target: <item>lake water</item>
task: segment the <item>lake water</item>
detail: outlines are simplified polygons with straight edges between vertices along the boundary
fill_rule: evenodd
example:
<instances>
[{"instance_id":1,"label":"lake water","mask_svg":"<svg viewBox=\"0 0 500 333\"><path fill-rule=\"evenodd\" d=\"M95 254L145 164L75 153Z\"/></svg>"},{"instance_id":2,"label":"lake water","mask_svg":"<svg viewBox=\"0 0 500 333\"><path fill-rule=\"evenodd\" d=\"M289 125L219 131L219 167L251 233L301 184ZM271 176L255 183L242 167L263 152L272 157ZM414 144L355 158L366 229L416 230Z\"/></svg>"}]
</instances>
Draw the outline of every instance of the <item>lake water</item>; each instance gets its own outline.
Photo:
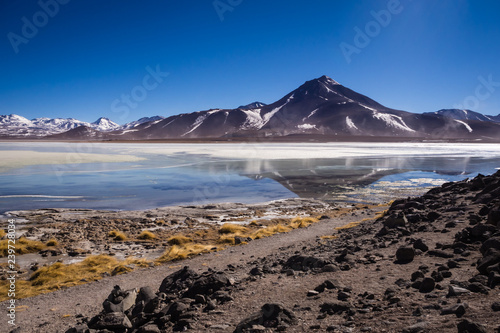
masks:
<instances>
[{"instance_id":1,"label":"lake water","mask_svg":"<svg viewBox=\"0 0 500 333\"><path fill-rule=\"evenodd\" d=\"M500 168L500 144L394 143L335 143L249 144L175 144L47 143L2 142L0 149L0 213L11 210L43 208L85 208L115 210L139 210L171 205L189 205L222 202L234 202L253 203L293 197L316 198L332 201L371 202L382 202L398 197L421 194L429 187L474 176L479 173L490 174Z\"/></svg>"}]
</instances>

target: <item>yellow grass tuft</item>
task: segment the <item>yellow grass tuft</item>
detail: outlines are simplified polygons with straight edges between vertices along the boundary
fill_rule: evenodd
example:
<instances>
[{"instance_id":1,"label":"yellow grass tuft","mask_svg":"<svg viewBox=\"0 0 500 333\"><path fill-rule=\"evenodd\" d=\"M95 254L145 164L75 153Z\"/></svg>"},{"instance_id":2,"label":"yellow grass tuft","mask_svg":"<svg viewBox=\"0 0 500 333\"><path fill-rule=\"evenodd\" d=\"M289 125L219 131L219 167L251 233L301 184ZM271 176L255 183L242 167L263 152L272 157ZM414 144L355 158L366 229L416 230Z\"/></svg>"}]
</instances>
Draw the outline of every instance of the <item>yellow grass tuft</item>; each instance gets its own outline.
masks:
<instances>
[{"instance_id":1,"label":"yellow grass tuft","mask_svg":"<svg viewBox=\"0 0 500 333\"><path fill-rule=\"evenodd\" d=\"M293 219L292 220L289 225L290 225L290 227L294 229L307 227L312 224L318 222L318 219L311 217L307 217L303 218L299 217L297 217Z\"/></svg>"},{"instance_id":2,"label":"yellow grass tuft","mask_svg":"<svg viewBox=\"0 0 500 333\"><path fill-rule=\"evenodd\" d=\"M54 291L59 289L73 286L100 279L106 274L122 274L133 270L133 266L140 267L148 266L151 264L144 259L128 258L122 262L110 256L102 255L88 257L81 262L73 264L64 264L57 262L49 266L41 267L33 274L29 280L16 280L16 298L20 299ZM6 300L8 295L9 281L4 280L0 280L0 301Z\"/></svg>"},{"instance_id":3,"label":"yellow grass tuft","mask_svg":"<svg viewBox=\"0 0 500 333\"><path fill-rule=\"evenodd\" d=\"M126 265L120 264L113 269L111 273L112 276L118 275L133 271L133 268L128 265Z\"/></svg>"},{"instance_id":4,"label":"yellow grass tuft","mask_svg":"<svg viewBox=\"0 0 500 333\"><path fill-rule=\"evenodd\" d=\"M375 219L378 219L383 217L388 213L388 209L380 212L377 212L377 216L376 214Z\"/></svg>"},{"instance_id":5,"label":"yellow grass tuft","mask_svg":"<svg viewBox=\"0 0 500 333\"><path fill-rule=\"evenodd\" d=\"M217 241L217 243L222 244L235 245L235 237L228 235L222 235Z\"/></svg>"},{"instance_id":6,"label":"yellow grass tuft","mask_svg":"<svg viewBox=\"0 0 500 333\"><path fill-rule=\"evenodd\" d=\"M206 253L219 249L213 245L191 244L185 244L183 245L174 245L167 250L164 254L157 259L157 262L163 263L166 262L183 259L202 253Z\"/></svg>"},{"instance_id":7,"label":"yellow grass tuft","mask_svg":"<svg viewBox=\"0 0 500 333\"><path fill-rule=\"evenodd\" d=\"M152 240L157 239L157 236L153 233L152 232L147 230L143 230L138 237L138 239L145 240Z\"/></svg>"},{"instance_id":8,"label":"yellow grass tuft","mask_svg":"<svg viewBox=\"0 0 500 333\"><path fill-rule=\"evenodd\" d=\"M337 227L336 226L335 230L340 230L349 229L357 226L362 222L360 221L354 221L356 222L351 222L343 226Z\"/></svg>"},{"instance_id":9,"label":"yellow grass tuft","mask_svg":"<svg viewBox=\"0 0 500 333\"><path fill-rule=\"evenodd\" d=\"M228 223L226 223L222 225L218 232L221 234L242 234L248 231L249 230L245 227L241 225Z\"/></svg>"},{"instance_id":10,"label":"yellow grass tuft","mask_svg":"<svg viewBox=\"0 0 500 333\"><path fill-rule=\"evenodd\" d=\"M50 247L57 246L59 244L57 240L55 239L50 239L46 244L46 246Z\"/></svg>"},{"instance_id":11,"label":"yellow grass tuft","mask_svg":"<svg viewBox=\"0 0 500 333\"><path fill-rule=\"evenodd\" d=\"M170 237L167 242L168 244L173 246L176 245L182 245L193 242L193 239L190 238L182 235L176 235L171 237Z\"/></svg>"},{"instance_id":12,"label":"yellow grass tuft","mask_svg":"<svg viewBox=\"0 0 500 333\"><path fill-rule=\"evenodd\" d=\"M15 254L25 254L30 253L37 252L45 248L45 244L38 241L33 241L22 237L15 240L15 244L9 243L9 239L1 240L0 243L0 257L6 257L9 253L9 244L11 249L15 249Z\"/></svg>"},{"instance_id":13,"label":"yellow grass tuft","mask_svg":"<svg viewBox=\"0 0 500 333\"><path fill-rule=\"evenodd\" d=\"M319 237L323 240L331 240L336 239L339 237L336 235L327 235Z\"/></svg>"},{"instance_id":14,"label":"yellow grass tuft","mask_svg":"<svg viewBox=\"0 0 500 333\"><path fill-rule=\"evenodd\" d=\"M259 222L258 224L257 220L254 220L250 222L249 225L252 226L259 226Z\"/></svg>"},{"instance_id":15,"label":"yellow grass tuft","mask_svg":"<svg viewBox=\"0 0 500 333\"><path fill-rule=\"evenodd\" d=\"M251 234L250 237L253 239L258 239L271 236L277 233L282 233L290 231L291 229L290 227L282 225L283 224L278 224L276 225L275 225L263 228Z\"/></svg>"},{"instance_id":16,"label":"yellow grass tuft","mask_svg":"<svg viewBox=\"0 0 500 333\"><path fill-rule=\"evenodd\" d=\"M108 233L108 236L113 238L114 240L119 241L123 241L128 239L127 235L125 233L115 230L113 230Z\"/></svg>"},{"instance_id":17,"label":"yellow grass tuft","mask_svg":"<svg viewBox=\"0 0 500 333\"><path fill-rule=\"evenodd\" d=\"M5 230L4 229L0 229L0 239L2 239L6 234Z\"/></svg>"}]
</instances>

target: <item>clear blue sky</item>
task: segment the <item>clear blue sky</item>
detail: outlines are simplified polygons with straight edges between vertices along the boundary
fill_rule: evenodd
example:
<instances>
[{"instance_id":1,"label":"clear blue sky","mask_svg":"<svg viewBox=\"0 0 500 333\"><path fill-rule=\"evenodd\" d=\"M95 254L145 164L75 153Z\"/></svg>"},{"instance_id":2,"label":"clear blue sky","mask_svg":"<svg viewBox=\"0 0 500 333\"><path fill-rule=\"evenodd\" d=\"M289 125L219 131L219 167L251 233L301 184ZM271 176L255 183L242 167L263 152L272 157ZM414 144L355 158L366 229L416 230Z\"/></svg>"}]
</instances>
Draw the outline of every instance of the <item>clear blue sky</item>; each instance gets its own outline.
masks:
<instances>
[{"instance_id":1,"label":"clear blue sky","mask_svg":"<svg viewBox=\"0 0 500 333\"><path fill-rule=\"evenodd\" d=\"M71 117L90 122L103 115L121 124L144 116L177 114L214 108L231 108L258 100L267 103L274 102L304 82L325 74L354 90L364 94L389 107L415 112L426 112L460 105L465 101L481 113L500 114L500 2L496 0L399 0L371 0L349 1L320 0L310 1L218 0L218 11L213 0L178 1L156 0L100 0L62 0L58 9L48 6L52 16L45 14L38 1L0 1L0 114L15 113L29 118L42 117ZM148 76L148 67L170 73L158 84ZM340 46L342 42L358 48L348 62ZM382 16L382 24L377 22L372 14L384 10L391 13L390 18ZM121 99L123 94L130 94L133 90L136 97L127 106ZM365 33L369 29L369 42L356 37L356 27ZM35 33L28 27L33 23L39 24ZM494 82L485 85L478 77ZM57 0L40 0L48 5Z\"/></svg>"}]
</instances>

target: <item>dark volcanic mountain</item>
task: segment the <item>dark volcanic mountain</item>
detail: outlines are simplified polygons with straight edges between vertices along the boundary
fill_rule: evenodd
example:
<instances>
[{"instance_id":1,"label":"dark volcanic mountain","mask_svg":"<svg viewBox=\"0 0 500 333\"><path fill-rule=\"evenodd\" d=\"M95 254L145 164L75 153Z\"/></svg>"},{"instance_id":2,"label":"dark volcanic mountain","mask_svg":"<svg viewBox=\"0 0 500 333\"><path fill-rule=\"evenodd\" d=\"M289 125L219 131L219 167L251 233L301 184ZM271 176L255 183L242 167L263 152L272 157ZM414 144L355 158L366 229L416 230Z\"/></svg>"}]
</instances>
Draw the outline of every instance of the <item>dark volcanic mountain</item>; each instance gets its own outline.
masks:
<instances>
[{"instance_id":1,"label":"dark volcanic mountain","mask_svg":"<svg viewBox=\"0 0 500 333\"><path fill-rule=\"evenodd\" d=\"M398 137L439 138L500 138L500 125L489 122L464 121L446 117L440 114L415 114L386 107L373 100L346 87L326 76L309 81L272 104L246 107L234 109L216 109L172 116L148 125L142 129L138 127L126 133L113 133L123 139L215 138L226 137L272 137L299 134L338 136L375 136Z\"/></svg>"},{"instance_id":2,"label":"dark volcanic mountain","mask_svg":"<svg viewBox=\"0 0 500 333\"><path fill-rule=\"evenodd\" d=\"M67 132L47 137L56 139L125 140L176 139L238 138L279 137L299 138L304 141L313 138L340 138L363 137L365 141L372 137L434 139L500 140L500 116L494 117L467 110L442 110L431 113L417 114L389 108L340 84L327 76L323 76L305 83L279 100L269 105L259 102L243 105L235 109L214 109L171 116L167 118L159 117L143 118L123 126L119 126L102 117L95 123L81 123L94 130L71 127ZM0 136L2 132L2 126L6 128L6 134L10 133L11 123L22 130L29 125L28 120L21 117L8 116L0 126ZM107 133L101 133L103 128Z\"/></svg>"}]
</instances>

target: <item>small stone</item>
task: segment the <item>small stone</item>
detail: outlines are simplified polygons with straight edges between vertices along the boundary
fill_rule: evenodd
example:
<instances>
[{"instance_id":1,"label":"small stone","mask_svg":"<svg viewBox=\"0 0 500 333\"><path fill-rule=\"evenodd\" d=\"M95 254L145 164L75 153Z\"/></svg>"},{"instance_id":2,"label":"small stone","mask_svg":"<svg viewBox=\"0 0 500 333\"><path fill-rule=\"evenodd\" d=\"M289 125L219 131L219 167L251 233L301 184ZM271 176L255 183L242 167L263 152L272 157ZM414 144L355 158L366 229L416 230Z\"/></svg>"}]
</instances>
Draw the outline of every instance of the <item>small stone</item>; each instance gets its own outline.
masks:
<instances>
[{"instance_id":1,"label":"small stone","mask_svg":"<svg viewBox=\"0 0 500 333\"><path fill-rule=\"evenodd\" d=\"M403 329L402 333L416 333L425 331L428 325L428 322L419 322L415 324L405 328L406 329Z\"/></svg>"},{"instance_id":2,"label":"small stone","mask_svg":"<svg viewBox=\"0 0 500 333\"><path fill-rule=\"evenodd\" d=\"M310 297L319 295L319 292L315 290L310 290L307 292L307 296Z\"/></svg>"},{"instance_id":3,"label":"small stone","mask_svg":"<svg viewBox=\"0 0 500 333\"><path fill-rule=\"evenodd\" d=\"M435 280L432 278L428 277L423 279L421 285L420 283L419 292L423 293L427 293L432 291L435 287Z\"/></svg>"},{"instance_id":4,"label":"small stone","mask_svg":"<svg viewBox=\"0 0 500 333\"><path fill-rule=\"evenodd\" d=\"M447 297L459 296L465 294L470 294L470 291L467 289L452 285L450 285L449 284Z\"/></svg>"},{"instance_id":5,"label":"small stone","mask_svg":"<svg viewBox=\"0 0 500 333\"><path fill-rule=\"evenodd\" d=\"M496 311L500 311L500 302L496 302L492 303L491 307L493 311L498 312Z\"/></svg>"},{"instance_id":6,"label":"small stone","mask_svg":"<svg viewBox=\"0 0 500 333\"><path fill-rule=\"evenodd\" d=\"M465 314L466 310L469 307L465 304L461 303L450 307L442 309L441 311L441 315L455 314L458 318L462 317Z\"/></svg>"},{"instance_id":7,"label":"small stone","mask_svg":"<svg viewBox=\"0 0 500 333\"><path fill-rule=\"evenodd\" d=\"M417 272L412 273L411 277L411 281L413 282L417 280L418 279L422 279L424 278L424 274L420 271L415 271Z\"/></svg>"},{"instance_id":8,"label":"small stone","mask_svg":"<svg viewBox=\"0 0 500 333\"><path fill-rule=\"evenodd\" d=\"M250 270L250 275L256 276L260 276L263 275L262 269L259 267L254 267L254 268Z\"/></svg>"},{"instance_id":9,"label":"small stone","mask_svg":"<svg viewBox=\"0 0 500 333\"><path fill-rule=\"evenodd\" d=\"M332 264L328 264L326 265L322 268L322 272L336 272L340 269L338 267Z\"/></svg>"},{"instance_id":10,"label":"small stone","mask_svg":"<svg viewBox=\"0 0 500 333\"><path fill-rule=\"evenodd\" d=\"M418 249L424 252L428 251L429 248L428 247L423 241L422 239L418 239L414 242L413 247L416 249Z\"/></svg>"},{"instance_id":11,"label":"small stone","mask_svg":"<svg viewBox=\"0 0 500 333\"><path fill-rule=\"evenodd\" d=\"M412 262L415 256L415 250L411 247L405 246L401 246L396 252L396 256L397 262L402 263L407 263Z\"/></svg>"}]
</instances>

